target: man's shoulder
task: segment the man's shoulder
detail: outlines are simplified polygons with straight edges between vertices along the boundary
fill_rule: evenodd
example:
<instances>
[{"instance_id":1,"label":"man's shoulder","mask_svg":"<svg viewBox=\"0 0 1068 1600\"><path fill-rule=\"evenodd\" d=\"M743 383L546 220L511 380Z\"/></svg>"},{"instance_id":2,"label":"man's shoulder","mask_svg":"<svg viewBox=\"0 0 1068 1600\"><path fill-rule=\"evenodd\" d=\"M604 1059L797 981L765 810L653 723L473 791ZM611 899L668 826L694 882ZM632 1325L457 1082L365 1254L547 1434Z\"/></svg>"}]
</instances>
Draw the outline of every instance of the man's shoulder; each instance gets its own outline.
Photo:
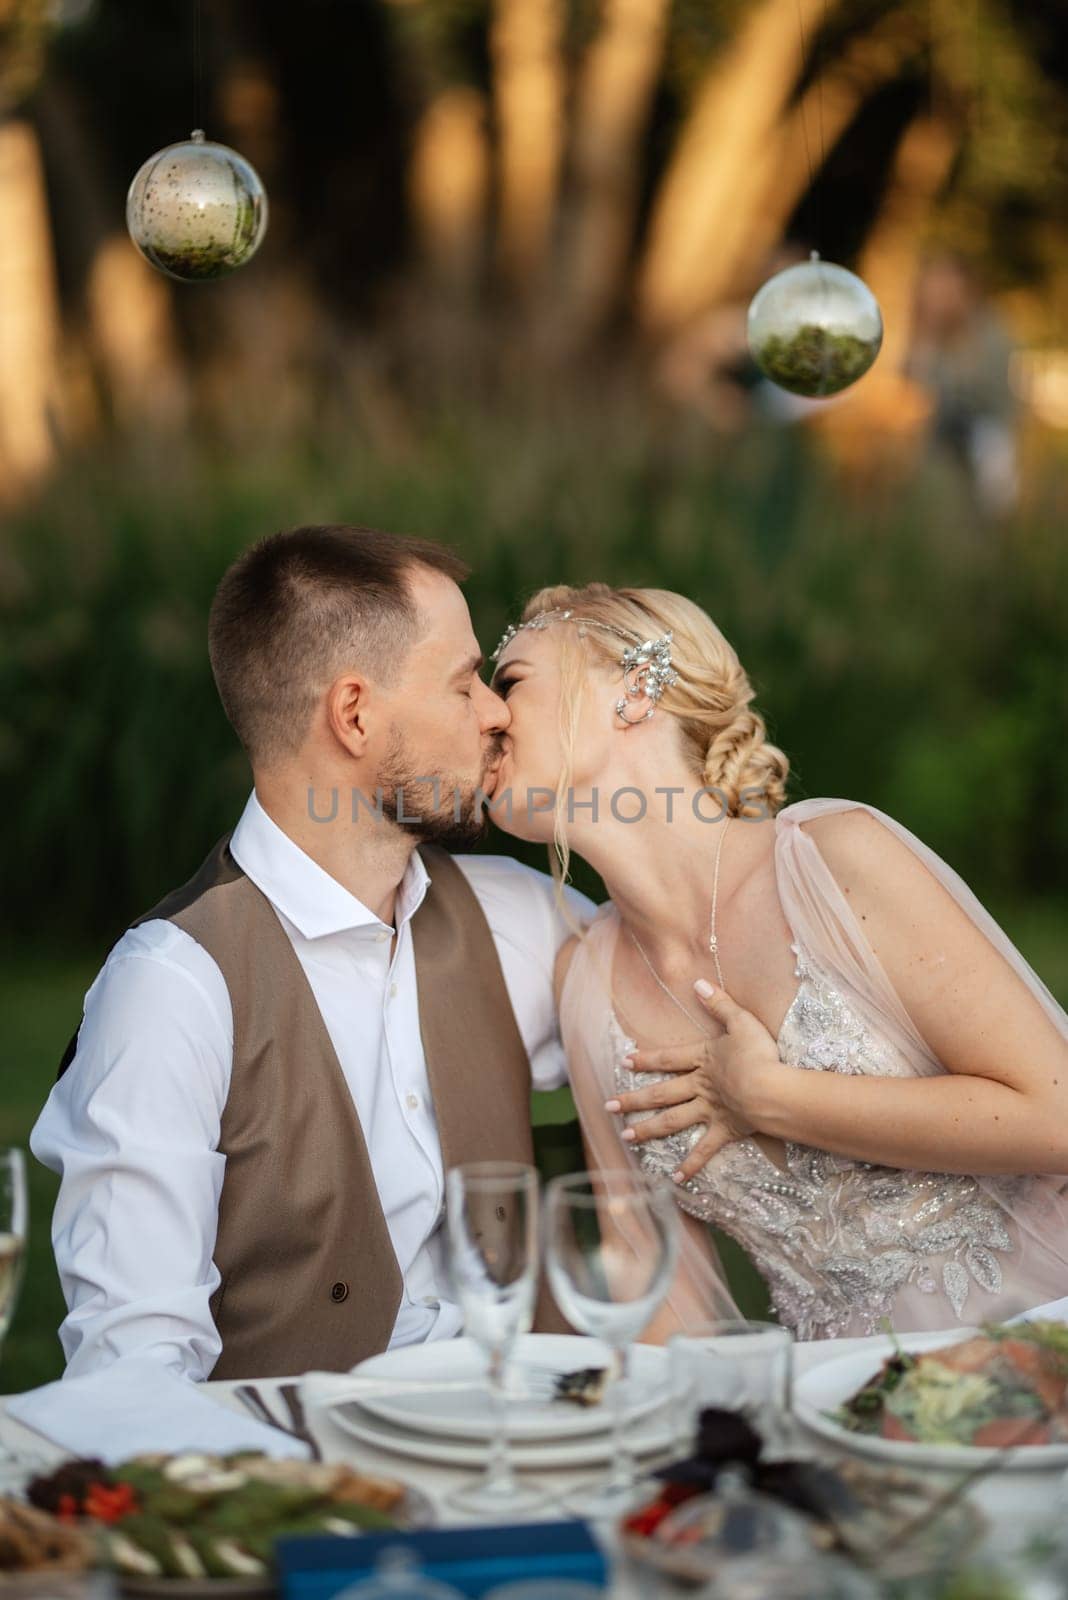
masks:
<instances>
[{"instance_id":1,"label":"man's shoulder","mask_svg":"<svg viewBox=\"0 0 1068 1600\"><path fill-rule=\"evenodd\" d=\"M100 1006L125 1008L132 1001L144 1000L168 1010L167 997L172 995L174 1007L182 1011L198 994L210 1009L224 1019L230 1013L229 994L221 971L209 952L190 935L171 921L155 918L128 928L112 947L86 995L85 1010Z\"/></svg>"}]
</instances>

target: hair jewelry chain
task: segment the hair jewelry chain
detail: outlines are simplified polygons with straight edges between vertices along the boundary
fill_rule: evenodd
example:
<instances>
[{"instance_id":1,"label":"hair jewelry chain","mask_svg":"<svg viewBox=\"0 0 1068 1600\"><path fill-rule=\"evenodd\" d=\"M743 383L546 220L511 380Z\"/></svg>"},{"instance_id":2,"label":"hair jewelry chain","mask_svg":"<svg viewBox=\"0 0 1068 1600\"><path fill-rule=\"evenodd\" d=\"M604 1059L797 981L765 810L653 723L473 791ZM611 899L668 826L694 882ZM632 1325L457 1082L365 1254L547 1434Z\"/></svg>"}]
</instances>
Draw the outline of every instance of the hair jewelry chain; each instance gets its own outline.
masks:
<instances>
[{"instance_id":1,"label":"hair jewelry chain","mask_svg":"<svg viewBox=\"0 0 1068 1600\"><path fill-rule=\"evenodd\" d=\"M571 609L554 608L536 614L526 622L508 627L490 658L495 662L505 647L520 632L526 629L543 630L554 621L573 621L578 623L580 638L590 626L599 628L625 640L635 640L623 653L620 660L623 675L625 694L616 703L614 709L621 720L629 725L638 724L652 717L663 692L678 681L678 674L672 667L671 648L674 633L670 631L656 639L639 640L638 636L610 624L580 615L576 616ZM639 718L626 715L628 699L644 698L651 702L648 708Z\"/></svg>"}]
</instances>

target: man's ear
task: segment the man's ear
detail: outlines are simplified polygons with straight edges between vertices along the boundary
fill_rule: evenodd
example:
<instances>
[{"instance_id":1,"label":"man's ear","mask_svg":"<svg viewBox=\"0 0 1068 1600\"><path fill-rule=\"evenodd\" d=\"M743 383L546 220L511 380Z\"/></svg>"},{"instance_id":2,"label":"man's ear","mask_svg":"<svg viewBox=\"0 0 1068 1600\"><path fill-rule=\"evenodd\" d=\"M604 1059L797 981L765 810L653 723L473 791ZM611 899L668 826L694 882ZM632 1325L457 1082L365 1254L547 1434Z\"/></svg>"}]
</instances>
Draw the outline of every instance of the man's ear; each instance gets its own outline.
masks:
<instances>
[{"instance_id":1,"label":"man's ear","mask_svg":"<svg viewBox=\"0 0 1068 1600\"><path fill-rule=\"evenodd\" d=\"M365 753L368 740L369 713L373 696L369 681L356 674L349 673L336 680L327 692L325 703L326 722L330 732L352 755L359 756Z\"/></svg>"}]
</instances>

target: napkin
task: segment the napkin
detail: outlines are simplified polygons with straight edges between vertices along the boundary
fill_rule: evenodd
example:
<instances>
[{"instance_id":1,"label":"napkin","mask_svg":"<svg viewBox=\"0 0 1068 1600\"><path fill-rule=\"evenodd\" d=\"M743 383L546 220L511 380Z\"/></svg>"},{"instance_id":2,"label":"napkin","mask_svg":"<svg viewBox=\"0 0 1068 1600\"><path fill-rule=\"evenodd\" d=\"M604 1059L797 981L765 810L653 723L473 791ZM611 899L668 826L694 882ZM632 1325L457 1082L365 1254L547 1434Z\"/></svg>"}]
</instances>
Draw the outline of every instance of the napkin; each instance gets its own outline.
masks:
<instances>
[{"instance_id":1,"label":"napkin","mask_svg":"<svg viewBox=\"0 0 1068 1600\"><path fill-rule=\"evenodd\" d=\"M233 1412L204 1393L197 1385L147 1357L124 1357L98 1372L55 1382L7 1399L6 1410L10 1416L77 1456L103 1459L110 1466L140 1453L193 1451L221 1455L249 1449L278 1457L308 1458L308 1446L250 1417Z\"/></svg>"}]
</instances>

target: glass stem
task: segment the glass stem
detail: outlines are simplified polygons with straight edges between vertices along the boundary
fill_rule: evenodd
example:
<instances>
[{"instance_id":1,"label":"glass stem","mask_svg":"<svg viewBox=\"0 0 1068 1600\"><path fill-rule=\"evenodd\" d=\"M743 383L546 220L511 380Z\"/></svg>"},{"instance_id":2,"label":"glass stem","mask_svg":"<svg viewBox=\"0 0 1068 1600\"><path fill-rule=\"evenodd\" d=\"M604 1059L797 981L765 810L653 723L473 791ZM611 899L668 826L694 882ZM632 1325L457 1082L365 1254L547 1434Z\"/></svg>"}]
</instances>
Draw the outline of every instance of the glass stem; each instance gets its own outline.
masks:
<instances>
[{"instance_id":1,"label":"glass stem","mask_svg":"<svg viewBox=\"0 0 1068 1600\"><path fill-rule=\"evenodd\" d=\"M489 1385L493 1411L493 1435L483 1482L486 1491L504 1498L515 1494L518 1487L512 1463L507 1431L506 1359L503 1349L495 1349L490 1354Z\"/></svg>"},{"instance_id":2,"label":"glass stem","mask_svg":"<svg viewBox=\"0 0 1068 1600\"><path fill-rule=\"evenodd\" d=\"M615 1347L614 1354L616 1370L610 1393L612 1412L612 1452L613 1462L608 1481L612 1490L628 1490L633 1487L635 1480L635 1460L628 1443L626 1423L626 1386L630 1369L630 1343Z\"/></svg>"}]
</instances>

